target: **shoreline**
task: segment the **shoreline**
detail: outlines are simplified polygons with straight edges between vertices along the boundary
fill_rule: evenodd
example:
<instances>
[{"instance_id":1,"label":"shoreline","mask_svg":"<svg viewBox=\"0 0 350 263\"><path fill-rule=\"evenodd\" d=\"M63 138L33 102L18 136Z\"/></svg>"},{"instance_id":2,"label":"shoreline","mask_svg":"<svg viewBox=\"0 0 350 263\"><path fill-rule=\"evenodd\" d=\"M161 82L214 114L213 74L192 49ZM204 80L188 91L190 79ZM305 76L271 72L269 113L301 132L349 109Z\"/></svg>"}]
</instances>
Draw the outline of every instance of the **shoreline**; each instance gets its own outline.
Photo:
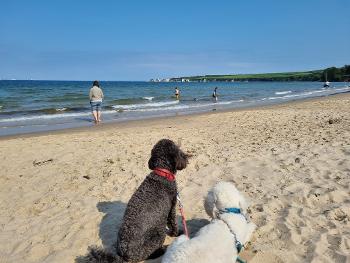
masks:
<instances>
[{"instance_id":1,"label":"shoreline","mask_svg":"<svg viewBox=\"0 0 350 263\"><path fill-rule=\"evenodd\" d=\"M215 110L204 112L200 112L185 114L157 117L151 117L144 119L131 120L119 121L114 121L106 123L103 123L97 126L94 125L78 127L58 129L58 130L43 131L23 133L16 134L4 135L0 136L0 141L13 139L20 138L24 138L59 134L87 132L88 131L93 132L97 132L117 128L137 127L139 125L142 127L146 126L150 124L157 124L160 122L167 120L177 120L185 119L197 116L235 112L253 111L255 110L270 109L277 108L285 106L291 106L296 104L300 104L311 101L318 101L323 100L329 98L336 98L346 96L350 96L350 91L341 93L323 96L309 98L297 99L289 101L281 102L277 102L268 105L246 106L238 108L230 109L223 109Z\"/></svg>"},{"instance_id":2,"label":"shoreline","mask_svg":"<svg viewBox=\"0 0 350 263\"><path fill-rule=\"evenodd\" d=\"M164 118L179 115L189 115L208 112L213 110L222 111L239 109L254 108L266 105L273 105L299 99L318 97L349 92L350 88L347 83L339 82L328 88L322 87L321 83L307 82L275 82L237 83L233 85L229 82L215 85L211 83L183 83L176 85L169 83L164 83L160 86L155 84L144 82L127 82L125 84L118 82L105 84L103 89L106 95L103 105L103 124L116 123L145 119ZM44 82L40 83L35 82L26 84L3 85L0 89L0 94L4 96L0 106L4 106L0 112L0 136L38 133L92 126L90 108L86 99L86 84L67 82L61 84ZM183 96L180 100L176 100L172 94L175 86L179 86ZM214 102L211 94L216 85L219 89L219 100ZM27 99L29 94L35 97L40 95L40 99L31 100ZM16 103L10 101L13 96L18 96ZM21 85L26 87L21 89Z\"/></svg>"}]
</instances>

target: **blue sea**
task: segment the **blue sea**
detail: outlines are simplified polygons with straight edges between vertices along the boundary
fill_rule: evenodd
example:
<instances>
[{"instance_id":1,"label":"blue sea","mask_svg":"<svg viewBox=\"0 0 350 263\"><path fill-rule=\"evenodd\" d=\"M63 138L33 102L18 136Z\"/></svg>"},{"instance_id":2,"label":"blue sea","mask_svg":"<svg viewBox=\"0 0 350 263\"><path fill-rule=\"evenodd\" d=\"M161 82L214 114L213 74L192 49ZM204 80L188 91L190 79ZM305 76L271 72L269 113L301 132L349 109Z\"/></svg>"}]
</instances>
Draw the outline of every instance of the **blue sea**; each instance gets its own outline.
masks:
<instances>
[{"instance_id":1,"label":"blue sea","mask_svg":"<svg viewBox=\"0 0 350 263\"><path fill-rule=\"evenodd\" d=\"M350 87L345 83L332 83L329 88L324 88L323 83L317 82L202 82L179 83L171 82L137 82L101 81L101 87L105 95L102 117L104 123L117 122L158 117L181 115L218 110L232 109L262 105L266 105L313 97L326 96L350 91ZM88 95L91 87L91 82L83 81L31 81L1 80L0 85L0 136L61 129L74 127L93 126ZM218 102L213 101L212 94L215 87L218 87ZM175 86L179 88L181 93L180 99L176 100L174 93Z\"/></svg>"}]
</instances>

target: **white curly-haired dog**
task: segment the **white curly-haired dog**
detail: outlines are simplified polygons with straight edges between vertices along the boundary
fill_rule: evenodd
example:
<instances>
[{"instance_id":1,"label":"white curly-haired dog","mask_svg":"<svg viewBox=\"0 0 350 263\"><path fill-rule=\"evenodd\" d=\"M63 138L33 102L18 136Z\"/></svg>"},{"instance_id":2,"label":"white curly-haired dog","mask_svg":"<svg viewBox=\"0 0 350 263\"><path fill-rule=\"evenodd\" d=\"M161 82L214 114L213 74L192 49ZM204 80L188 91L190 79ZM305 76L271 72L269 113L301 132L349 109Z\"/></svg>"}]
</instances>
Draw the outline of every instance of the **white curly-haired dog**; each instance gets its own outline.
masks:
<instances>
[{"instance_id":1,"label":"white curly-haired dog","mask_svg":"<svg viewBox=\"0 0 350 263\"><path fill-rule=\"evenodd\" d=\"M213 219L211 223L201 228L193 238L189 239L184 235L180 236L170 245L162 259L162 263L232 263L236 262L238 254L246 242L248 242L256 226L252 223L247 221L246 214L248 205L245 199L236 188L233 183L227 182L219 182L209 191L204 203L205 209L208 215Z\"/></svg>"}]
</instances>

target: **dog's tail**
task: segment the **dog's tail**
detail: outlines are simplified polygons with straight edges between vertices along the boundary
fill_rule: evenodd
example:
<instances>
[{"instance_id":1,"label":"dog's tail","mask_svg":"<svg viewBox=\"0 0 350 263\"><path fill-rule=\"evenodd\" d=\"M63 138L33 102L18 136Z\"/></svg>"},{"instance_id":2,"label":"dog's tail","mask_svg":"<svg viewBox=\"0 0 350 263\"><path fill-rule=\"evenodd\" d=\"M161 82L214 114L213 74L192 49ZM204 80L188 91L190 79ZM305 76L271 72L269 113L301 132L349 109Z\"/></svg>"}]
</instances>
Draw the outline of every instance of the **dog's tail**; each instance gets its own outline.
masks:
<instances>
[{"instance_id":1,"label":"dog's tail","mask_svg":"<svg viewBox=\"0 0 350 263\"><path fill-rule=\"evenodd\" d=\"M97 247L89 247L88 249L88 253L84 256L80 256L75 259L75 263L125 263L125 261L119 256L106 251L101 248Z\"/></svg>"}]
</instances>

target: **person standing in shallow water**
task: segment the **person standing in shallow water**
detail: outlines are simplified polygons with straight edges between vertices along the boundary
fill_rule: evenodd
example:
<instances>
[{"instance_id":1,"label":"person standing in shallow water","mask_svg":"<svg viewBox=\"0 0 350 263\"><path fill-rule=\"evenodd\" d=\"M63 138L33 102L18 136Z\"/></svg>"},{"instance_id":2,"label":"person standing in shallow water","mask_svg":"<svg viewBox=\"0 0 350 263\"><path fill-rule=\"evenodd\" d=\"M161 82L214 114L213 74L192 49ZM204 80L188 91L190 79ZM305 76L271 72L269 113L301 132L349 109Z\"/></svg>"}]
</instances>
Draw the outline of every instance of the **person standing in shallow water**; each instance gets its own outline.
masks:
<instances>
[{"instance_id":1,"label":"person standing in shallow water","mask_svg":"<svg viewBox=\"0 0 350 263\"><path fill-rule=\"evenodd\" d=\"M176 86L175 91L175 96L177 100L179 100L180 92L178 88Z\"/></svg>"},{"instance_id":2,"label":"person standing in shallow water","mask_svg":"<svg viewBox=\"0 0 350 263\"><path fill-rule=\"evenodd\" d=\"M218 89L216 86L212 95L213 98L216 103L218 99L217 96L217 89Z\"/></svg>"},{"instance_id":3,"label":"person standing in shallow water","mask_svg":"<svg viewBox=\"0 0 350 263\"><path fill-rule=\"evenodd\" d=\"M94 81L93 83L93 87L90 89L90 93L89 93L91 109L95 124L98 124L100 121L101 123L101 111L102 103L104 96L102 89L101 89L98 81Z\"/></svg>"}]
</instances>

